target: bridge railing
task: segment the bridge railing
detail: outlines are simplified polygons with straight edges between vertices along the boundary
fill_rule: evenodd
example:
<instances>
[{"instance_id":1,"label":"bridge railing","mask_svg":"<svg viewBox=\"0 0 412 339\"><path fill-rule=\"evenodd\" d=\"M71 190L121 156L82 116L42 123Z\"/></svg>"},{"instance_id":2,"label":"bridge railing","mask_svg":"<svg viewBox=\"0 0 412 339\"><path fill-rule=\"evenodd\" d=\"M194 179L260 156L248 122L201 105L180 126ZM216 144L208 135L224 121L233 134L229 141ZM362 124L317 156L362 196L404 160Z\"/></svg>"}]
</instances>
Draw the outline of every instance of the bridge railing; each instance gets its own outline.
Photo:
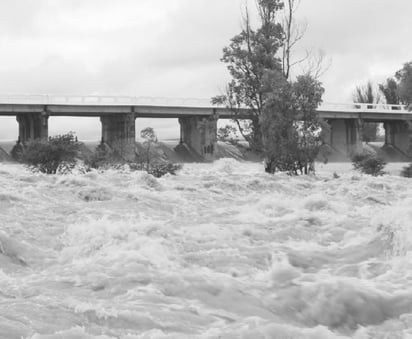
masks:
<instances>
[{"instance_id":1,"label":"bridge railing","mask_svg":"<svg viewBox=\"0 0 412 339\"><path fill-rule=\"evenodd\" d=\"M204 98L185 98L153 97L113 96L88 95L86 96L80 95L45 95L30 94L26 95L0 95L0 104L28 104L59 105L114 105L118 106L123 105L136 105L182 107L212 107L210 99ZM410 112L405 105L375 104L353 103L324 103L319 107L318 111L355 112L394 112L399 113Z\"/></svg>"},{"instance_id":2,"label":"bridge railing","mask_svg":"<svg viewBox=\"0 0 412 339\"><path fill-rule=\"evenodd\" d=\"M319 110L324 111L336 111L343 112L341 111L352 112L366 111L377 112L388 112L393 111L399 113L404 112L408 112L407 105L378 104L355 103L323 103L319 108Z\"/></svg>"},{"instance_id":3,"label":"bridge railing","mask_svg":"<svg viewBox=\"0 0 412 339\"><path fill-rule=\"evenodd\" d=\"M170 106L185 106L208 107L212 106L209 99L189 98L152 97L113 96L107 96L89 95L85 96L79 95L0 95L0 104L32 104L57 105L61 104L80 105L147 105Z\"/></svg>"}]
</instances>

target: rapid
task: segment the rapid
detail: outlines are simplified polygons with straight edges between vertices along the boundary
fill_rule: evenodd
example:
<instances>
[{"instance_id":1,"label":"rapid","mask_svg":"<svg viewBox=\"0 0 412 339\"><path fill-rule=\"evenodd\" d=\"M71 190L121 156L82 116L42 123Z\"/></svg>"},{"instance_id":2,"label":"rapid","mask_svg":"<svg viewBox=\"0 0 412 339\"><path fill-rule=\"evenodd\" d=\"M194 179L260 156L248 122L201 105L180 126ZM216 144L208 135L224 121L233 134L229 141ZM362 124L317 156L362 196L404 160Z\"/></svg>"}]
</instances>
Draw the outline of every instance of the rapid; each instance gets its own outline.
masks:
<instances>
[{"instance_id":1,"label":"rapid","mask_svg":"<svg viewBox=\"0 0 412 339\"><path fill-rule=\"evenodd\" d=\"M52 176L34 174L17 164L0 164L0 338L33 339L238 338L264 339L327 338L412 338L412 180L393 175L374 178L349 171L338 176L326 171L314 176L290 177L281 174L272 176L264 173L262 164L223 159L211 164L186 164L177 176L167 176L157 179L147 174L126 169Z\"/></svg>"}]
</instances>

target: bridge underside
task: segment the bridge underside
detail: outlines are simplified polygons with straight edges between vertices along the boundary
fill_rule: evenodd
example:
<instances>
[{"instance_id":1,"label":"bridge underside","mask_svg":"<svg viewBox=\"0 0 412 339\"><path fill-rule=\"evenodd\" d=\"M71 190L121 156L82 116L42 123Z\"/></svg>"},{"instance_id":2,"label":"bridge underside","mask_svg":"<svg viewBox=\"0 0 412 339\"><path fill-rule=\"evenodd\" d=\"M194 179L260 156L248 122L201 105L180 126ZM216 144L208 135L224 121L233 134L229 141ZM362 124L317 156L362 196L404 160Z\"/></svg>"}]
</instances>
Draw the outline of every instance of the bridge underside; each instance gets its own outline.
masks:
<instances>
[{"instance_id":1,"label":"bridge underside","mask_svg":"<svg viewBox=\"0 0 412 339\"><path fill-rule=\"evenodd\" d=\"M341 154L349 156L362 150L362 124L361 120L357 119L329 119L326 121L329 125L328 133L325 133L324 142L329 145L336 150Z\"/></svg>"},{"instance_id":2,"label":"bridge underside","mask_svg":"<svg viewBox=\"0 0 412 339\"><path fill-rule=\"evenodd\" d=\"M213 160L217 144L217 118L214 116L192 117L183 117L179 118L181 129L180 143L197 159L207 161ZM121 157L124 159L132 161L136 159L137 154L136 143L136 113L118 113L116 114L104 114L100 116L101 126L101 141L107 145ZM48 121L49 115L43 112L41 113L25 113L16 115L19 126L19 133L18 140L24 144L36 140L47 140L48 136Z\"/></svg>"},{"instance_id":3,"label":"bridge underside","mask_svg":"<svg viewBox=\"0 0 412 339\"><path fill-rule=\"evenodd\" d=\"M362 124L370 120L350 119L326 119L329 127L324 136L324 142L330 146L340 154L351 157L354 154L362 151ZM412 157L412 121L392 120L387 120L384 122L385 136L385 145L390 146L397 150L401 154L408 157ZM370 122L380 122L375 119Z\"/></svg>"},{"instance_id":4,"label":"bridge underside","mask_svg":"<svg viewBox=\"0 0 412 339\"><path fill-rule=\"evenodd\" d=\"M408 157L412 157L412 121L387 121L384 123L385 133L385 144L393 147Z\"/></svg>"}]
</instances>

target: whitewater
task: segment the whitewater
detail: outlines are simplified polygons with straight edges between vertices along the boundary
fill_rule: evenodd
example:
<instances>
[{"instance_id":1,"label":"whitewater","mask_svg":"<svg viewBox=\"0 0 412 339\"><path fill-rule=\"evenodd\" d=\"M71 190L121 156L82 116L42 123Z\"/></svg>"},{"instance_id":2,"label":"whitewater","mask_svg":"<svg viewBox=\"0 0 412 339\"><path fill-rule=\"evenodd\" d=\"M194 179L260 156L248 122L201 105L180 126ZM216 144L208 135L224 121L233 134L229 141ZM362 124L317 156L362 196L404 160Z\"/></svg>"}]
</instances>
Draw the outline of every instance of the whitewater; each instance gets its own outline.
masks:
<instances>
[{"instance_id":1,"label":"whitewater","mask_svg":"<svg viewBox=\"0 0 412 339\"><path fill-rule=\"evenodd\" d=\"M211 164L186 164L176 177L170 175L157 179L145 173L124 169L51 176L35 174L18 164L0 164L0 338L32 339L237 338L266 339L321 338L412 338L412 180L391 174L375 178L350 171L334 174L330 171L319 171L316 176L291 177L264 173L262 164L223 159Z\"/></svg>"}]
</instances>

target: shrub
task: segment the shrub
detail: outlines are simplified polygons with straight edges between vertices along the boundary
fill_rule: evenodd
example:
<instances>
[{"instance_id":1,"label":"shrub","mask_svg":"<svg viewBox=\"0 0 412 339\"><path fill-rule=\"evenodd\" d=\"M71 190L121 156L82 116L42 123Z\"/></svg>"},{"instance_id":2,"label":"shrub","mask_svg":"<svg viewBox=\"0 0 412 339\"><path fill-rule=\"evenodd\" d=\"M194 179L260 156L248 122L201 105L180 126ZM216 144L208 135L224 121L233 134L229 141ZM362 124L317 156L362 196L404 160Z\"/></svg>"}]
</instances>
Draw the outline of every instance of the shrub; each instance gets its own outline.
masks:
<instances>
[{"instance_id":1,"label":"shrub","mask_svg":"<svg viewBox=\"0 0 412 339\"><path fill-rule=\"evenodd\" d=\"M13 159L17 161L21 161L22 160L22 156L24 151L24 148L19 139L16 144L13 147L10 154Z\"/></svg>"},{"instance_id":2,"label":"shrub","mask_svg":"<svg viewBox=\"0 0 412 339\"><path fill-rule=\"evenodd\" d=\"M122 159L116 156L116 154L112 152L109 147L101 143L96 149L93 155L87 159L87 165L92 168L99 169L103 168L104 169L112 168L113 169L120 169L124 165L128 165L131 171L145 171L153 176L158 178L163 176L168 173L173 175L177 174L175 173L182 168L182 165L168 162L153 163L145 164L147 163L126 162Z\"/></svg>"},{"instance_id":3,"label":"shrub","mask_svg":"<svg viewBox=\"0 0 412 339\"><path fill-rule=\"evenodd\" d=\"M183 165L166 162L168 163L152 164L151 163L150 167L147 172L157 178L161 177L168 173L176 176L176 172L182 168L182 166Z\"/></svg>"},{"instance_id":4,"label":"shrub","mask_svg":"<svg viewBox=\"0 0 412 339\"><path fill-rule=\"evenodd\" d=\"M55 174L58 170L69 171L75 166L79 153L79 144L73 134L72 132L67 134L51 137L46 141L32 141L25 147L21 156L21 160L22 162L43 173L50 174Z\"/></svg>"},{"instance_id":5,"label":"shrub","mask_svg":"<svg viewBox=\"0 0 412 339\"><path fill-rule=\"evenodd\" d=\"M102 142L97 146L95 150L85 161L86 165L92 168L96 169L104 167L110 167L114 164L124 163L124 160L117 154L106 144Z\"/></svg>"},{"instance_id":6,"label":"shrub","mask_svg":"<svg viewBox=\"0 0 412 339\"><path fill-rule=\"evenodd\" d=\"M407 166L403 167L402 171L401 172L401 176L409 178L412 178L412 163Z\"/></svg>"},{"instance_id":7,"label":"shrub","mask_svg":"<svg viewBox=\"0 0 412 339\"><path fill-rule=\"evenodd\" d=\"M143 152L136 160L141 162L131 162L127 161L116 152L103 142L97 146L95 151L87 160L86 164L92 168L98 169L101 168L105 169L109 168L116 169L122 168L123 165L127 165L132 171L144 171L158 178L168 173L174 175L183 167L179 164L176 164L157 159L155 159L157 154L154 150L154 146L157 142L157 137L155 131L150 126L141 131L140 135L143 140L144 138L143 147Z\"/></svg>"},{"instance_id":8,"label":"shrub","mask_svg":"<svg viewBox=\"0 0 412 339\"><path fill-rule=\"evenodd\" d=\"M379 176L385 174L383 169L387 163L381 158L374 154L365 152L356 154L352 157L352 163L355 169L360 171L363 173L375 176Z\"/></svg>"}]
</instances>

